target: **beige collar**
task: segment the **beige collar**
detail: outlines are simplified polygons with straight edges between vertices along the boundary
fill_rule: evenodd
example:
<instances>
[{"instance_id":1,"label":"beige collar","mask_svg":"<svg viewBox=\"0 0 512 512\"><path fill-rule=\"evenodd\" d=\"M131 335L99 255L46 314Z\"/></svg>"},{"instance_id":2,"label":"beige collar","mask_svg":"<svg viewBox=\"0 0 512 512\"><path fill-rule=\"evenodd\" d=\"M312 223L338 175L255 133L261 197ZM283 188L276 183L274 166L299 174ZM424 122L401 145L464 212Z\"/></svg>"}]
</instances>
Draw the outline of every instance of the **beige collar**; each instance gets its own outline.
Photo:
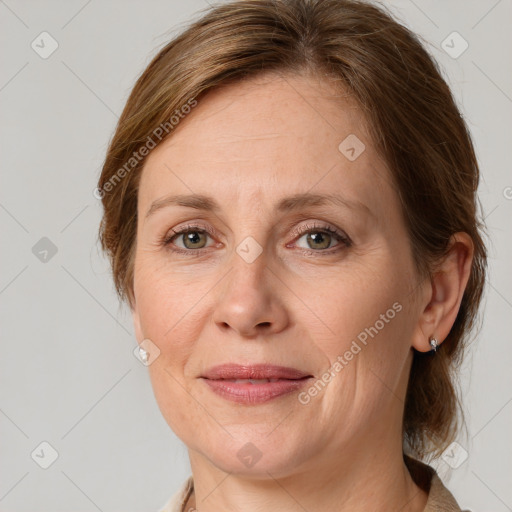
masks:
<instances>
[{"instance_id":1,"label":"beige collar","mask_svg":"<svg viewBox=\"0 0 512 512\"><path fill-rule=\"evenodd\" d=\"M413 479L418 486L428 493L428 500L423 512L462 512L455 500L453 496L443 484L436 472L432 467L420 461L404 455L404 460Z\"/></svg>"}]
</instances>

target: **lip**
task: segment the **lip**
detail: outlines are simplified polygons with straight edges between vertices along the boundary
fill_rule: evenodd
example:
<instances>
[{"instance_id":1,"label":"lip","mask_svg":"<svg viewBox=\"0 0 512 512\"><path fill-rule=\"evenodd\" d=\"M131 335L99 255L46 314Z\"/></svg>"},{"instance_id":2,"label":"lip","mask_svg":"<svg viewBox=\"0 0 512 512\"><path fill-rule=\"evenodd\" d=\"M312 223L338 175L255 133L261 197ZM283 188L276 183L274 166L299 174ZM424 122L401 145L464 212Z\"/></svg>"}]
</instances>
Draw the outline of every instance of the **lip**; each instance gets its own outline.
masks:
<instances>
[{"instance_id":1,"label":"lip","mask_svg":"<svg viewBox=\"0 0 512 512\"><path fill-rule=\"evenodd\" d=\"M295 368L266 364L248 365L226 364L210 368L200 377L209 387L213 392L226 399L237 403L251 405L263 403L298 390L307 384L313 376ZM263 379L272 379L274 382L258 383L250 383L248 379L256 380ZM238 379L248 382L233 382Z\"/></svg>"},{"instance_id":2,"label":"lip","mask_svg":"<svg viewBox=\"0 0 512 512\"><path fill-rule=\"evenodd\" d=\"M231 364L226 364L215 366L205 371L201 376L210 380L229 379L287 379L292 380L301 379L305 377L310 377L311 375L300 370L290 367L279 366L264 363L260 364L249 365Z\"/></svg>"}]
</instances>

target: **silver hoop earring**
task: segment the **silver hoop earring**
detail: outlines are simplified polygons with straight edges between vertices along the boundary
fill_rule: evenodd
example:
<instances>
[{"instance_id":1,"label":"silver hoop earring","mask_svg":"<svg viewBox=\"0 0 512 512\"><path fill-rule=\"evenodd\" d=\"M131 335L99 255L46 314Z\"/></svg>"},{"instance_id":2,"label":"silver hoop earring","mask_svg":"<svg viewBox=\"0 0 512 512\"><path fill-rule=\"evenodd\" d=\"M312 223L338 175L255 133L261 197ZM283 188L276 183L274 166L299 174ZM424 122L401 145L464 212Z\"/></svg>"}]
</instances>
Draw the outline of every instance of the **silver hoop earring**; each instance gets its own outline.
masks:
<instances>
[{"instance_id":1,"label":"silver hoop earring","mask_svg":"<svg viewBox=\"0 0 512 512\"><path fill-rule=\"evenodd\" d=\"M144 364L147 364L149 358L149 354L144 348L140 347L139 348L139 355L141 359Z\"/></svg>"},{"instance_id":2,"label":"silver hoop earring","mask_svg":"<svg viewBox=\"0 0 512 512\"><path fill-rule=\"evenodd\" d=\"M431 352L436 352L438 348L439 345L437 339L433 337L430 337L429 341L431 348Z\"/></svg>"}]
</instances>

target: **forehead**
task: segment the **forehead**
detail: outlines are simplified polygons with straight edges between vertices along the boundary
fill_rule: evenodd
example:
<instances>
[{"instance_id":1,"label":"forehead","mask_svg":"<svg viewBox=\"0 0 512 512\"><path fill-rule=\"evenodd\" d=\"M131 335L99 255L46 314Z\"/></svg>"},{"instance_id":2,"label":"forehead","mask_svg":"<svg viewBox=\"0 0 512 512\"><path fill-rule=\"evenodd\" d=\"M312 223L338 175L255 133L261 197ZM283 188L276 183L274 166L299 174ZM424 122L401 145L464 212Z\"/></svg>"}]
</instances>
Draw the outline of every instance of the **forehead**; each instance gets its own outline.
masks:
<instances>
[{"instance_id":1,"label":"forehead","mask_svg":"<svg viewBox=\"0 0 512 512\"><path fill-rule=\"evenodd\" d=\"M376 204L392 200L386 193L393 194L389 172L374 148L367 131L366 121L354 98L328 81L309 76L268 74L261 77L215 89L206 95L179 124L173 133L147 157L140 184L139 201L141 208L147 209L151 201L170 193L196 193L214 195L222 202L233 205L240 201L253 201L264 202L275 196L287 196L306 192L323 193L343 192L345 196ZM347 140L364 143L364 151L354 160L347 158Z\"/></svg>"}]
</instances>

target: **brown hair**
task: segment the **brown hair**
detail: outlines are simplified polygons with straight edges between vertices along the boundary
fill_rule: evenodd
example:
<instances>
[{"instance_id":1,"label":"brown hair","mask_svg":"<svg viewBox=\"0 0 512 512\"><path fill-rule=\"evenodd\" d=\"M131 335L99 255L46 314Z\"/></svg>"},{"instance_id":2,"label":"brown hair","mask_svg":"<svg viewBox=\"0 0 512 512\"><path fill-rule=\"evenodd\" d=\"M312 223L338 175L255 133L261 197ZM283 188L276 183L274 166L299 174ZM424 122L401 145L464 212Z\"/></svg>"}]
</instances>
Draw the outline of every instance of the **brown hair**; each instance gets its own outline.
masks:
<instances>
[{"instance_id":1,"label":"brown hair","mask_svg":"<svg viewBox=\"0 0 512 512\"><path fill-rule=\"evenodd\" d=\"M404 450L416 456L438 455L454 438L458 430L458 399L453 380L470 332L475 323L485 281L487 254L480 232L484 230L477 213L479 170L471 138L450 91L437 66L416 37L382 9L363 1L351 0L237 0L212 7L187 29L162 48L137 80L121 116L108 150L98 185L104 209L99 235L102 247L110 257L115 285L120 298L133 306L133 275L136 238L138 184L144 162L141 146L160 143L172 130L170 119L184 112L184 106L198 100L212 89L266 72L311 72L339 82L356 98L366 117L374 144L388 164L401 201L416 266L421 277L430 278L437 262L446 254L451 234L462 231L468 233L474 242L474 256L470 276L454 326L435 357L415 351L404 410L403 427Z\"/></svg>"}]
</instances>

